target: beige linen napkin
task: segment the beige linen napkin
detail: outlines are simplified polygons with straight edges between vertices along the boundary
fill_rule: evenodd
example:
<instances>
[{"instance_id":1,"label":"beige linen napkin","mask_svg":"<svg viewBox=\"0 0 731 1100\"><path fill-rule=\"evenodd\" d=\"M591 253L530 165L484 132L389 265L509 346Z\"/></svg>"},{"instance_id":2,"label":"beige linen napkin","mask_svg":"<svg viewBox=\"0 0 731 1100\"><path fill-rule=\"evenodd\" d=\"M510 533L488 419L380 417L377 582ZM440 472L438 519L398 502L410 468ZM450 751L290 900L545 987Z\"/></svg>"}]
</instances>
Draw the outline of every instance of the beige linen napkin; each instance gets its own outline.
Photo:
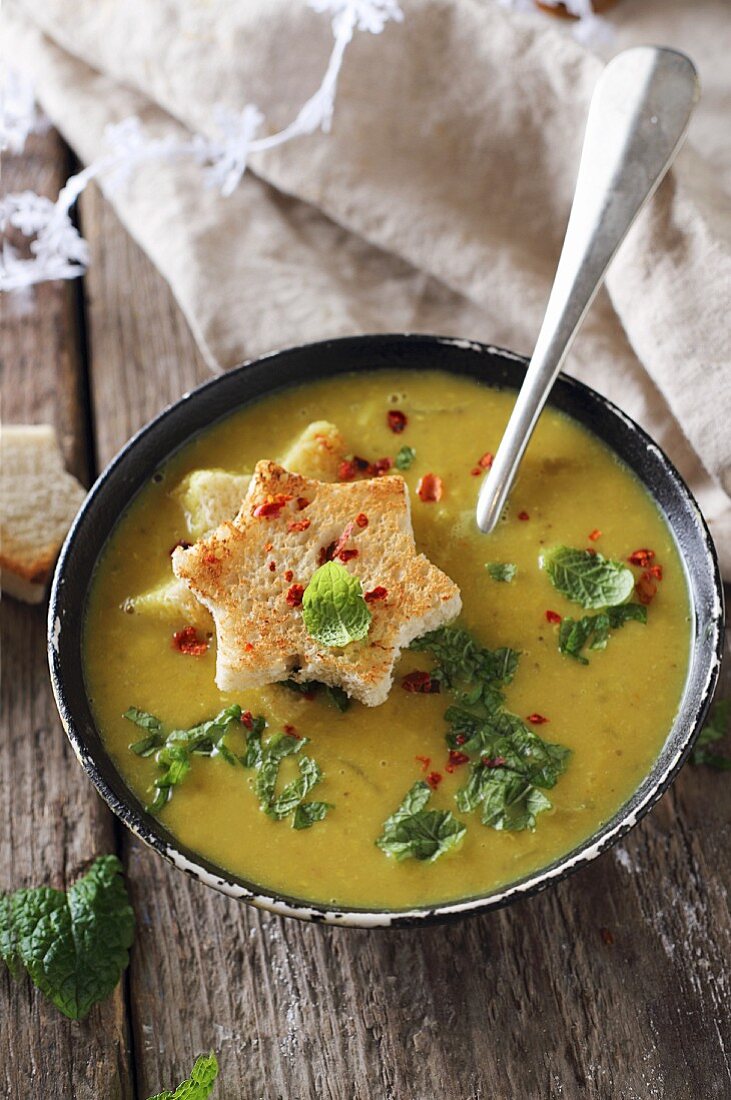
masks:
<instances>
[{"instance_id":1,"label":"beige linen napkin","mask_svg":"<svg viewBox=\"0 0 731 1100\"><path fill-rule=\"evenodd\" d=\"M187 163L148 165L110 196L124 222L170 282L213 369L225 367L279 345L356 331L421 330L476 337L529 353L537 333L568 215L588 103L601 63L567 36L478 0L415 0L403 4L406 19L378 36L358 34L346 55L331 134L307 136L252 160L253 172L227 200L203 188L199 169ZM41 102L85 160L100 152L104 125L136 112L153 132L213 131L214 105L258 104L272 128L285 124L319 83L331 43L328 22L296 0L187 0L80 0L71 7L63 0L6 1L4 39L14 56L34 71ZM731 574L731 509L721 484L731 491L731 390L728 294L731 283L731 222L728 200L706 164L688 148L623 248L571 354L568 369L618 402L659 440L693 486L714 531L727 573Z\"/></svg>"}]
</instances>

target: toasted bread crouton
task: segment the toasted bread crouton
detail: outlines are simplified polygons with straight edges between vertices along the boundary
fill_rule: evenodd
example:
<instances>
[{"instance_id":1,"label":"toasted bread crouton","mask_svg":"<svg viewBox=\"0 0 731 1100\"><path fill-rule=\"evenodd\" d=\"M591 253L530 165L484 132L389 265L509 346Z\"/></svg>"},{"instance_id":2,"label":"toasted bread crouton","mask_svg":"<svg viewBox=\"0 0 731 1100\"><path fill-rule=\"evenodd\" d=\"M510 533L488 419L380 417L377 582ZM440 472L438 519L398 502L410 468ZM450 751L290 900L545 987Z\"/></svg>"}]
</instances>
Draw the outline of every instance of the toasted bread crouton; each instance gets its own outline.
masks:
<instances>
[{"instance_id":1,"label":"toasted bread crouton","mask_svg":"<svg viewBox=\"0 0 731 1100\"><path fill-rule=\"evenodd\" d=\"M214 629L210 612L198 601L184 582L171 575L171 579L140 595L127 599L124 604L124 610L150 617L178 622L182 619L186 623L206 631Z\"/></svg>"},{"instance_id":2,"label":"toasted bread crouton","mask_svg":"<svg viewBox=\"0 0 731 1100\"><path fill-rule=\"evenodd\" d=\"M234 474L221 469L200 469L187 474L171 494L178 500L184 512L187 530L193 538L199 538L225 521L231 519L237 514L250 482L250 475Z\"/></svg>"},{"instance_id":3,"label":"toasted bread crouton","mask_svg":"<svg viewBox=\"0 0 731 1100\"><path fill-rule=\"evenodd\" d=\"M339 484L328 484L295 474L268 460L258 464L238 516L189 548L176 547L172 557L173 571L213 615L217 636L216 684L223 691L234 691L292 678L301 682L315 680L338 687L367 705L378 705L387 698L398 653L414 639L454 618L462 608L459 589L447 576L416 550L410 516L408 489L401 476L387 476ZM318 566L332 556L360 579L373 618L366 638L341 648L328 648L315 641L304 628L298 599Z\"/></svg>"},{"instance_id":4,"label":"toasted bread crouton","mask_svg":"<svg viewBox=\"0 0 731 1100\"><path fill-rule=\"evenodd\" d=\"M286 469L323 482L335 482L338 478L339 467L345 455L346 447L343 437L335 425L327 421L317 421L310 424L298 437L281 459L281 465Z\"/></svg>"},{"instance_id":5,"label":"toasted bread crouton","mask_svg":"<svg viewBox=\"0 0 731 1100\"><path fill-rule=\"evenodd\" d=\"M85 496L85 490L77 480L65 470L55 431L50 425L7 425L0 428L0 574L3 591L17 598L34 604L41 601L62 542Z\"/></svg>"}]
</instances>

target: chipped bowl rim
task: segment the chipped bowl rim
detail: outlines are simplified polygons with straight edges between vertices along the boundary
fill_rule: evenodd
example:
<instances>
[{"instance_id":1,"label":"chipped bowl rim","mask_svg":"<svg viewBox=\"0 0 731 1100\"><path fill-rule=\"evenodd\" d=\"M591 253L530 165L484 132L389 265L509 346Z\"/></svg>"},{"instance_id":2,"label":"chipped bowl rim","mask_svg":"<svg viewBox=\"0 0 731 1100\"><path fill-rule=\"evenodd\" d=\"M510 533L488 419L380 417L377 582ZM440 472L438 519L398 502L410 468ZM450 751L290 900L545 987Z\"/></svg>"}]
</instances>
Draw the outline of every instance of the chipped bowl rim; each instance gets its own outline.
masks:
<instances>
[{"instance_id":1,"label":"chipped bowl rim","mask_svg":"<svg viewBox=\"0 0 731 1100\"><path fill-rule=\"evenodd\" d=\"M469 340L418 334L382 334L339 338L282 349L257 358L203 383L170 405L137 432L102 471L76 517L61 550L52 585L48 613L48 651L51 682L62 724L79 762L110 809L141 840L182 871L226 895L270 912L307 921L362 928L415 926L489 911L538 893L592 861L627 834L667 790L690 753L711 702L719 674L724 640L724 596L718 561L710 532L693 496L673 464L651 437L618 407L587 385L561 373L547 404L564 412L598 437L628 466L649 492L669 526L685 570L694 627L690 663L678 711L660 753L638 787L612 817L570 851L517 880L480 895L403 909L376 907L336 907L304 900L262 887L229 872L183 845L155 818L146 812L113 764L93 720L83 680L81 645L85 602L93 569L121 514L157 468L201 431L264 396L325 377L355 373L359 369L435 369L504 389L518 389L529 360L506 349Z\"/></svg>"}]
</instances>

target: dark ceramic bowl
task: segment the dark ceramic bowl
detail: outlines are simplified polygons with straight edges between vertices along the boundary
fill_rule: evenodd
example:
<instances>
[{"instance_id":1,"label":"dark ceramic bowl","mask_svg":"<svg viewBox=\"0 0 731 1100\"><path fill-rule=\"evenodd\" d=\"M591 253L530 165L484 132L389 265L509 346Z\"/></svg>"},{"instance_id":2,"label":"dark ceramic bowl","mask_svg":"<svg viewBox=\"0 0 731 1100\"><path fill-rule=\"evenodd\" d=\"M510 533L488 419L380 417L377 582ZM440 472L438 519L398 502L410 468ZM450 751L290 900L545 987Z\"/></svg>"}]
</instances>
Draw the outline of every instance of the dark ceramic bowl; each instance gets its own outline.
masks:
<instances>
[{"instance_id":1,"label":"dark ceramic bowl","mask_svg":"<svg viewBox=\"0 0 731 1100\"><path fill-rule=\"evenodd\" d=\"M113 766L104 747L88 703L82 669L82 626L90 576L121 512L171 454L212 423L260 397L295 384L352 371L394 368L404 371L437 368L496 387L518 389L525 374L526 360L509 352L471 342L425 336L398 335L346 338L281 351L213 379L166 410L133 438L99 477L76 519L60 555L50 598L48 640L51 677L60 716L78 759L109 806L133 832L179 868L228 895L284 915L357 927L400 926L494 909L541 890L591 860L627 833L664 793L688 755L705 716L718 677L723 641L723 591L713 544L699 508L673 465L641 428L595 391L563 375L554 387L549 403L584 425L607 444L637 475L666 517L684 563L692 605L693 638L689 671L678 713L657 760L632 797L591 837L550 865L507 886L484 895L408 910L330 909L292 897L269 892L222 869L181 845L160 821L148 814Z\"/></svg>"}]
</instances>

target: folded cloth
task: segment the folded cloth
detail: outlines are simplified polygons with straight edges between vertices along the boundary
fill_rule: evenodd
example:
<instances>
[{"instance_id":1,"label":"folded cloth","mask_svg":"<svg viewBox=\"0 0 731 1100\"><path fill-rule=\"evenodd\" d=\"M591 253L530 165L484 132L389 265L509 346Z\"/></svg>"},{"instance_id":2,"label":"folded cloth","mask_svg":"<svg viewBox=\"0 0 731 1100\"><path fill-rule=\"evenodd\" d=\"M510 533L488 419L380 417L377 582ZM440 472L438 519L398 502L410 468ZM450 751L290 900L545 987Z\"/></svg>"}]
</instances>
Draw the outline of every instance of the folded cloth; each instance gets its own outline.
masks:
<instances>
[{"instance_id":1,"label":"folded cloth","mask_svg":"<svg viewBox=\"0 0 731 1100\"><path fill-rule=\"evenodd\" d=\"M602 63L570 37L479 0L405 0L403 24L389 24L381 35L357 34L346 54L331 133L306 136L252 158L252 170L228 199L203 188L199 166L186 162L146 164L109 195L124 223L168 279L213 370L286 344L360 331L432 331L490 341L529 353L537 334L568 216L588 103ZM14 60L32 72L45 109L85 161L101 152L105 125L136 113L155 135L214 134L217 104L238 111L255 102L272 128L284 126L320 82L331 40L328 21L297 0L177 2L173 0L76 0L6 0L3 39ZM731 386L728 300L731 287L731 216L728 199L709 166L688 147L625 243L573 349L566 368L616 401L651 432L690 482L712 527L727 576L731 576ZM678 5L652 0L661 14Z\"/></svg>"}]
</instances>

